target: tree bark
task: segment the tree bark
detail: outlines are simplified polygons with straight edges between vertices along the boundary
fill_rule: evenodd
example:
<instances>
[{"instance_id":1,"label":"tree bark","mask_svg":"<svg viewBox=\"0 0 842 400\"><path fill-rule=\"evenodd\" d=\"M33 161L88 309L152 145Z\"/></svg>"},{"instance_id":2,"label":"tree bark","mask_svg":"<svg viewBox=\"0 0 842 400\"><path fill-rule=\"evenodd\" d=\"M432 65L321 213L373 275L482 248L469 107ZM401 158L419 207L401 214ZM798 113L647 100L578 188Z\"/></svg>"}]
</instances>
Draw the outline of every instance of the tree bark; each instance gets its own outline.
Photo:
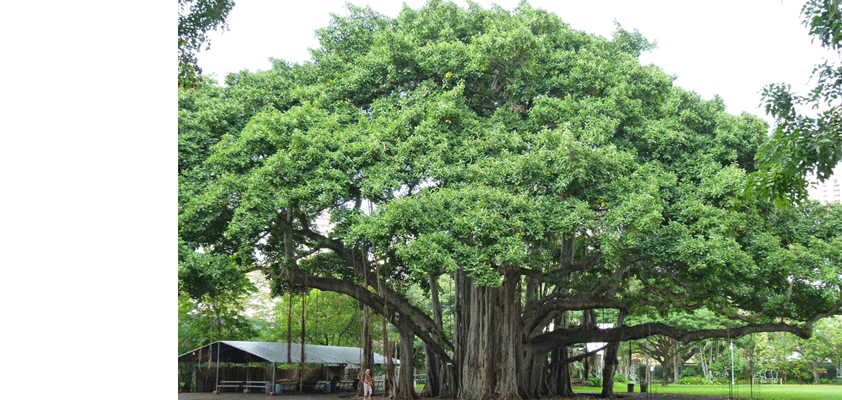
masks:
<instances>
[{"instance_id":1,"label":"tree bark","mask_svg":"<svg viewBox=\"0 0 842 400\"><path fill-rule=\"evenodd\" d=\"M813 376L813 383L817 385L820 384L820 377L819 368L813 363L808 363L809 366Z\"/></svg>"},{"instance_id":2,"label":"tree bark","mask_svg":"<svg viewBox=\"0 0 842 400\"><path fill-rule=\"evenodd\" d=\"M692 331L683 330L661 323L646 323L632 326L625 326L602 330L591 328L582 328L558 330L533 337L529 340L529 344L545 348L548 352L554 347L560 345L570 345L583 342L582 337L591 342L625 341L642 339L656 335L668 336L679 341L686 342L696 341L708 338L739 338L754 332L788 332L802 338L809 339L812 333L809 329L783 323L771 323L751 325L746 325L738 328L724 329L707 329Z\"/></svg>"},{"instance_id":3,"label":"tree bark","mask_svg":"<svg viewBox=\"0 0 842 400\"><path fill-rule=\"evenodd\" d=\"M547 382L545 380L545 371L547 367L547 354L537 354L528 346L525 350L525 354L522 364L520 383L522 395L526 398L538 398L544 393L548 392L548 390L544 390Z\"/></svg>"},{"instance_id":4,"label":"tree bark","mask_svg":"<svg viewBox=\"0 0 842 400\"><path fill-rule=\"evenodd\" d=\"M398 328L400 336L400 375L398 382L397 394L400 399L414 399L418 397L415 391L414 382L414 335L409 325L408 317L405 315L399 315Z\"/></svg>"},{"instance_id":5,"label":"tree bark","mask_svg":"<svg viewBox=\"0 0 842 400\"><path fill-rule=\"evenodd\" d=\"M614 377L618 364L618 354L620 342L618 341L608 342L608 346L604 354L603 382L601 397L606 398L616 398L613 389ZM620 312L617 322L618 327L623 325L625 316L625 312Z\"/></svg>"},{"instance_id":6,"label":"tree bark","mask_svg":"<svg viewBox=\"0 0 842 400\"><path fill-rule=\"evenodd\" d=\"M523 352L525 355L522 361L519 383L521 394L526 398L537 398L546 393L549 393L546 370L547 370L547 353L536 353L532 347L528 346L524 346ZM534 309L535 300L539 297L538 294L540 284L538 280L532 277L527 277L526 282L525 299L526 303L524 309ZM528 337L534 334L529 332L527 326L522 328L524 337ZM530 328L535 329L540 328L536 326Z\"/></svg>"},{"instance_id":7,"label":"tree bark","mask_svg":"<svg viewBox=\"0 0 842 400\"><path fill-rule=\"evenodd\" d=\"M421 397L430 398L438 397L441 393L441 388L444 383L442 382L445 372L439 359L431 349L425 343L425 369L426 377L424 390ZM437 275L429 272L428 277L430 287L432 314L433 312L433 320L437 329L441 331L443 325L442 320L441 306L439 300L439 288L437 279ZM438 335L431 335L434 340L438 342Z\"/></svg>"},{"instance_id":8,"label":"tree bark","mask_svg":"<svg viewBox=\"0 0 842 400\"><path fill-rule=\"evenodd\" d=\"M560 346L551 353L550 381L550 393L562 397L573 397L575 394L572 389L572 383L570 373L568 358L568 348L565 346Z\"/></svg>"},{"instance_id":9,"label":"tree bark","mask_svg":"<svg viewBox=\"0 0 842 400\"><path fill-rule=\"evenodd\" d=\"M373 357L372 340L370 328L370 313L369 306L365 305L363 307L362 335L363 337L363 352L359 374L359 380L362 382L365 371L373 368ZM358 385L357 391L359 396L363 396L363 385Z\"/></svg>"},{"instance_id":10,"label":"tree bark","mask_svg":"<svg viewBox=\"0 0 842 400\"><path fill-rule=\"evenodd\" d=\"M521 310L520 275L517 268L509 266L502 268L504 279L502 286L502 311L500 325L501 329L499 347L501 351L500 369L498 377L497 388L498 395L506 399L520 399L519 390L519 377L523 354L523 325L521 321Z\"/></svg>"},{"instance_id":11,"label":"tree bark","mask_svg":"<svg viewBox=\"0 0 842 400\"><path fill-rule=\"evenodd\" d=\"M394 365L392 359L392 354L388 338L387 321L392 319L388 307L388 300L383 287L378 268L377 279L377 289L383 299L382 324L382 335L384 347L384 356L386 359L386 372L384 378L384 390L386 395L391 398L396 396L396 388L394 382Z\"/></svg>"},{"instance_id":12,"label":"tree bark","mask_svg":"<svg viewBox=\"0 0 842 400\"><path fill-rule=\"evenodd\" d=\"M679 345L680 344L676 343L676 353L674 358L673 373L673 383L677 384L679 380L680 376L681 355L679 349Z\"/></svg>"},{"instance_id":13,"label":"tree bark","mask_svg":"<svg viewBox=\"0 0 842 400\"><path fill-rule=\"evenodd\" d=\"M475 286L471 279L466 279L465 285L472 286L466 301L468 307L465 317L468 321L467 325L461 327L464 337L464 360L461 366L461 379L460 398L466 400L483 400L495 397L496 379L500 349L498 340L497 329L499 310L494 310L499 298L499 288Z\"/></svg>"},{"instance_id":14,"label":"tree bark","mask_svg":"<svg viewBox=\"0 0 842 400\"><path fill-rule=\"evenodd\" d=\"M562 397L573 397L575 394L572 389L572 383L571 379L568 359L569 353L567 346L557 346L553 351L551 356L550 383L551 388L550 393ZM566 329L569 325L568 312L563 312L555 325L562 329Z\"/></svg>"},{"instance_id":15,"label":"tree bark","mask_svg":"<svg viewBox=\"0 0 842 400\"><path fill-rule=\"evenodd\" d=\"M293 294L290 286L289 291L288 311L287 338L287 364L292 366L291 355L291 346L292 338L291 340L292 326L292 306Z\"/></svg>"},{"instance_id":16,"label":"tree bark","mask_svg":"<svg viewBox=\"0 0 842 400\"><path fill-rule=\"evenodd\" d=\"M301 295L302 300L301 317L301 344L300 359L302 371L306 366L305 351L306 335L305 310L305 292L302 292ZM304 291L308 290L305 286Z\"/></svg>"}]
</instances>

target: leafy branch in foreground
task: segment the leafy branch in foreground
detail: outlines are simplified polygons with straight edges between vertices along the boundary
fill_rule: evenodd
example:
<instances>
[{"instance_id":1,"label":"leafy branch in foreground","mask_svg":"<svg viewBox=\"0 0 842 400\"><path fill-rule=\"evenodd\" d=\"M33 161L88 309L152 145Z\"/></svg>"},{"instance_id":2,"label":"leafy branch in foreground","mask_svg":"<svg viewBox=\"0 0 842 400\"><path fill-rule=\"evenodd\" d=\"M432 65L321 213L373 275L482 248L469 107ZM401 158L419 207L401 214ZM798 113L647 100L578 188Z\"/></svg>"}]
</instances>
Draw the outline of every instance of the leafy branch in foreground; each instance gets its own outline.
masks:
<instances>
[{"instance_id":1,"label":"leafy branch in foreground","mask_svg":"<svg viewBox=\"0 0 842 400\"><path fill-rule=\"evenodd\" d=\"M767 85L761 92L766 113L776 119L776 126L772 135L757 151L758 170L749 176L746 193L764 199L772 199L780 208L803 202L807 197L807 175L814 175L819 182L827 180L842 157L842 64L826 60L814 68L813 73L816 85L806 96L792 93L790 85L784 83ZM842 12L839 0L810 0L802 8L803 23L823 47L836 51L842 51ZM810 116L801 112L805 108L811 108L815 114Z\"/></svg>"}]
</instances>

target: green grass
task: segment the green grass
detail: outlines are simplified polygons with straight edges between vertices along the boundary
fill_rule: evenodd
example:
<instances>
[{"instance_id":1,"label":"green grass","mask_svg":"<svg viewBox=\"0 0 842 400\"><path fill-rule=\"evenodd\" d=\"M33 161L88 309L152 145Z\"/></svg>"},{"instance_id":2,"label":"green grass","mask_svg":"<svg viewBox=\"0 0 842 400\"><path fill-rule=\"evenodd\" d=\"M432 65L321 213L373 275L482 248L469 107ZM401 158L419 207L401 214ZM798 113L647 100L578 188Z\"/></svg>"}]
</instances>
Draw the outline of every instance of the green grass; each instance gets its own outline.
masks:
<instances>
[{"instance_id":1,"label":"green grass","mask_svg":"<svg viewBox=\"0 0 842 400\"><path fill-rule=\"evenodd\" d=\"M771 400L837 400L842 399L842 385L757 385L751 386L747 384L741 385L735 385L732 389L727 385L678 385L672 384L666 387L661 386L658 382L649 386L650 392L657 393L667 393L698 394L727 397L732 394L736 398ZM601 388L583 386L573 388L577 392L600 392ZM616 383L613 390L617 393L623 393L627 391L627 385ZM640 392L640 385L635 385L635 392Z\"/></svg>"}]
</instances>

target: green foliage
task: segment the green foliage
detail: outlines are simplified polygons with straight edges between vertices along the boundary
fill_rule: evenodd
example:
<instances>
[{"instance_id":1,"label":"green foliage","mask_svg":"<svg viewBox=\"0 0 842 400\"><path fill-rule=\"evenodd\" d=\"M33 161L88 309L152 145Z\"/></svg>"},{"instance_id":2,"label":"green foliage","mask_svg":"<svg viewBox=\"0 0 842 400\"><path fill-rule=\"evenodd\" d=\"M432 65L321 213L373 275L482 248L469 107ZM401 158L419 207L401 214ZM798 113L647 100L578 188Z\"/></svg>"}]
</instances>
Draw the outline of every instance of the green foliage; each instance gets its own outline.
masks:
<instances>
[{"instance_id":1,"label":"green foliage","mask_svg":"<svg viewBox=\"0 0 842 400\"><path fill-rule=\"evenodd\" d=\"M829 360L834 366L842 361L842 317L827 318L817 322L813 338L807 340L796 338L794 345L793 351L798 354L801 362L810 368L814 383L818 383L816 380L825 369L824 366Z\"/></svg>"},{"instance_id":2,"label":"green foliage","mask_svg":"<svg viewBox=\"0 0 842 400\"><path fill-rule=\"evenodd\" d=\"M238 294L253 289L249 281L230 256L218 254L206 254L199 252L190 252L179 238L180 249L178 274L179 278L179 292L187 293L191 298L198 300L207 296L215 298L231 294Z\"/></svg>"},{"instance_id":3,"label":"green foliage","mask_svg":"<svg viewBox=\"0 0 842 400\"><path fill-rule=\"evenodd\" d=\"M657 316L682 330L727 325L703 312L762 315L751 322L791 321L797 324L832 306L840 284L841 208L808 203L794 210L772 210L767 203L742 196L747 175L755 170L756 150L765 138L766 124L754 115L730 116L720 98L708 100L672 85L672 78L655 66L641 66L636 57L653 45L639 34L618 29L612 40L573 30L558 17L523 3L513 11L432 1L416 11L406 7L396 19L368 9L350 6L346 16L333 15L330 25L317 33L321 44L309 62L294 66L276 59L271 70L230 74L223 89L211 83L179 94L179 187L180 289L198 298L240 285L234 275L249 270L265 270L276 296L296 287L285 277L293 269L348 284L362 284L364 267L380 274L382 282L427 311L410 286L428 287L429 275L463 271L479 285L499 286L504 269L521 268L543 274L560 289L579 296L610 286L604 297L628 306L632 317ZM345 326L348 314L329 322L317 306L312 313L330 332ZM285 233L293 232L293 262L285 262ZM676 311L697 308L702 324ZM282 324L266 336L283 337ZM452 311L452 295L441 300ZM570 275L570 263L584 266ZM725 370L722 360L712 367ZM274 321L284 321L282 309Z\"/></svg>"},{"instance_id":4,"label":"green foliage","mask_svg":"<svg viewBox=\"0 0 842 400\"><path fill-rule=\"evenodd\" d=\"M253 340L257 335L252 323L245 315L246 296L233 296L229 294L220 296L214 298L206 296L199 300L193 299L185 293L179 293L179 299L178 346L179 354L218 340Z\"/></svg>"},{"instance_id":5,"label":"green foliage","mask_svg":"<svg viewBox=\"0 0 842 400\"><path fill-rule=\"evenodd\" d=\"M209 254L193 251L179 237L178 281L179 303L179 353L192 349L216 340L246 340L257 336L251 322L245 315L247 298L256 289L230 256L222 254Z\"/></svg>"},{"instance_id":6,"label":"green foliage","mask_svg":"<svg viewBox=\"0 0 842 400\"><path fill-rule=\"evenodd\" d=\"M680 378L678 383L682 385L696 385L717 384L722 384L720 383L715 383L713 381L701 376L689 376ZM722 378L718 378L721 380Z\"/></svg>"},{"instance_id":7,"label":"green foliage","mask_svg":"<svg viewBox=\"0 0 842 400\"><path fill-rule=\"evenodd\" d=\"M691 366L685 366L681 370L680 374L680 378L691 377L704 377L703 372L701 367L697 365Z\"/></svg>"},{"instance_id":8,"label":"green foliage","mask_svg":"<svg viewBox=\"0 0 842 400\"><path fill-rule=\"evenodd\" d=\"M820 41L823 46L835 50L839 50L842 45L842 17L842 11L839 0L811 0L806 2L802 9L802 14L805 18L804 25L810 29L809 33Z\"/></svg>"},{"instance_id":9,"label":"green foliage","mask_svg":"<svg viewBox=\"0 0 842 400\"><path fill-rule=\"evenodd\" d=\"M304 307L304 313L307 343L334 346L361 346L360 337L362 316L357 301L345 295L312 289L307 292L293 296L292 321L289 321L289 296L279 297L273 304L272 308L260 316L260 340L268 341L287 342L288 323L292 324L291 335L292 342L299 342L301 335L301 327L302 307ZM382 335L382 331L375 329L373 335L377 341Z\"/></svg>"},{"instance_id":10,"label":"green foliage","mask_svg":"<svg viewBox=\"0 0 842 400\"><path fill-rule=\"evenodd\" d=\"M762 169L753 174L747 185L747 193L760 198L773 198L779 207L787 207L794 203L800 203L807 198L807 182L804 176L813 173L820 183L826 180L842 157L842 69L842 65L827 61L814 67L813 74L817 85L806 95L793 94L789 84L771 84L765 87L762 92L766 113L775 118L776 126L772 136L758 150L757 159ZM803 7L804 25L810 29L810 34L821 42L822 46L838 51L842 45L842 10L839 0L808 0ZM802 109L806 107L822 110L815 115L803 114Z\"/></svg>"},{"instance_id":11,"label":"green foliage","mask_svg":"<svg viewBox=\"0 0 842 400\"><path fill-rule=\"evenodd\" d=\"M732 391L736 398L739 395L746 397L753 393L755 398L782 400L824 400L837 398L839 394L839 386L799 385L765 385L760 388L746 384L731 386L729 381L713 385L671 385L667 387L658 387L654 389L659 393L673 393L703 395L721 397L727 397ZM615 388L615 392L622 392L623 388Z\"/></svg>"},{"instance_id":12,"label":"green foliage","mask_svg":"<svg viewBox=\"0 0 842 400\"><path fill-rule=\"evenodd\" d=\"M207 50L211 47L206 34L210 31L220 28L227 30L227 16L235 4L233 0L178 0L178 87L189 89L198 86L201 81L200 77L202 70L197 64L196 53L203 49Z\"/></svg>"}]
</instances>

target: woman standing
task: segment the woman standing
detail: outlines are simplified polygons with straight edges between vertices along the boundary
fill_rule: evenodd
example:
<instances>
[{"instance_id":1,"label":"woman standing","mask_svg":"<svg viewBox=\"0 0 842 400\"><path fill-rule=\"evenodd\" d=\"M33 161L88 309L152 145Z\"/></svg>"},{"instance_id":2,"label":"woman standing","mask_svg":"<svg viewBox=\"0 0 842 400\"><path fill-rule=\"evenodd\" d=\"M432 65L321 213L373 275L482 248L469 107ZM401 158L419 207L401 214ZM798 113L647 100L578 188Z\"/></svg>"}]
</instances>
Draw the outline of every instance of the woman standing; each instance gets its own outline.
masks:
<instances>
[{"instance_id":1,"label":"woman standing","mask_svg":"<svg viewBox=\"0 0 842 400\"><path fill-rule=\"evenodd\" d=\"M364 387L364 399L369 400L370 400L372 392L372 387L373 381L368 368L365 373L364 380L363 379Z\"/></svg>"}]
</instances>

